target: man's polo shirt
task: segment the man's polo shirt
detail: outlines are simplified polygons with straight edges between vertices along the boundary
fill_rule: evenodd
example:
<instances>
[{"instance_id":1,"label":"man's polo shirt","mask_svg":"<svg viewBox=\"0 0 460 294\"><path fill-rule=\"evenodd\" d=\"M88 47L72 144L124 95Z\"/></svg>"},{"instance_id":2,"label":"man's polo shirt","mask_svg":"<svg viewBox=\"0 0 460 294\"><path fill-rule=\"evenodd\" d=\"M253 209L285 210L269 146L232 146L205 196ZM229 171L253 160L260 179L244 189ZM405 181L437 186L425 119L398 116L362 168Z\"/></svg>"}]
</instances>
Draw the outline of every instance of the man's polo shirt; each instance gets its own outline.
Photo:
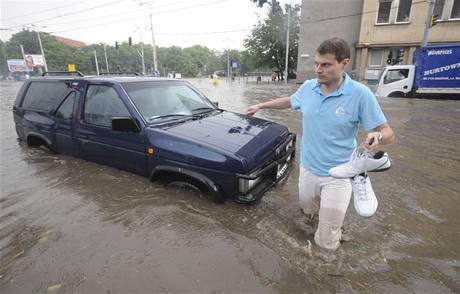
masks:
<instances>
[{"instance_id":1,"label":"man's polo shirt","mask_svg":"<svg viewBox=\"0 0 460 294\"><path fill-rule=\"evenodd\" d=\"M343 81L339 89L325 96L321 91L320 84L316 79L305 81L302 85L290 98L292 109L300 109L303 115L303 128L301 144L301 164L317 176L327 176L330 168L337 166L350 160L350 156L357 145L356 137L361 124L367 132L387 122L374 94L364 85L353 80L345 73Z\"/></svg>"}]
</instances>

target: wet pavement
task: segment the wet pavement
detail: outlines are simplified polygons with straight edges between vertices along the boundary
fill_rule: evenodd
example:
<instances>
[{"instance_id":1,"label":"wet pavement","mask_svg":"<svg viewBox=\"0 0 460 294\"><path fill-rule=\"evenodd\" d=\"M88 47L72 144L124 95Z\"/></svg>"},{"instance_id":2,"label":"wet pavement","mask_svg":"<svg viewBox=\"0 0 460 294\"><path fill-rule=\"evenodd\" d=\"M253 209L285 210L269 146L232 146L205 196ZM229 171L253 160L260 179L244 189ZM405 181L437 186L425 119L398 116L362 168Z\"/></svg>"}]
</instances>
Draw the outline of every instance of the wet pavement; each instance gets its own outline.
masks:
<instances>
[{"instance_id":1,"label":"wet pavement","mask_svg":"<svg viewBox=\"0 0 460 294\"><path fill-rule=\"evenodd\" d=\"M286 180L268 193L256 204L244 205L228 202L224 205L215 204L207 195L165 187L139 176L75 158L52 154L45 150L27 147L17 142L11 110L20 82L0 82L1 187L0 206L0 293L222 293L352 293L363 292L386 293L460 293L460 183L460 134L458 123L460 116L460 101L381 98L380 103L397 136L395 144L384 148L394 160L390 171L371 175L373 186L379 200L377 215L367 219L359 217L350 204L345 221L346 234L349 239L333 254L320 250L314 244L309 250L308 243L313 243L312 228L299 223L299 212L296 206L298 167L294 168ZM223 81L215 87L206 79L190 80L222 108L243 113L248 105L291 93L294 85L248 83L238 79L232 84ZM285 124L301 138L301 114L287 110L262 110L257 116Z\"/></svg>"}]
</instances>

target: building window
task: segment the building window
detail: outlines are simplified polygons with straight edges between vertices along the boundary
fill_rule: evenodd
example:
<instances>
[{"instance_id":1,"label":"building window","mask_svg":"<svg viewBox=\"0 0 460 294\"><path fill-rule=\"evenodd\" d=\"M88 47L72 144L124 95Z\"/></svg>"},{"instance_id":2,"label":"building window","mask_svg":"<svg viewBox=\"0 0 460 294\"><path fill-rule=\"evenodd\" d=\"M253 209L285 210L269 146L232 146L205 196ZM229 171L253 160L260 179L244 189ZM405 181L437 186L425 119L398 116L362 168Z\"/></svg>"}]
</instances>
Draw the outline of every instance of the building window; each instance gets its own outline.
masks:
<instances>
[{"instance_id":1,"label":"building window","mask_svg":"<svg viewBox=\"0 0 460 294\"><path fill-rule=\"evenodd\" d=\"M382 66L382 62L384 51L383 49L371 49L369 52L369 66L373 66L375 67Z\"/></svg>"},{"instance_id":2,"label":"building window","mask_svg":"<svg viewBox=\"0 0 460 294\"><path fill-rule=\"evenodd\" d=\"M460 0L454 0L454 1L451 12L450 17L450 19L460 19Z\"/></svg>"},{"instance_id":3,"label":"building window","mask_svg":"<svg viewBox=\"0 0 460 294\"><path fill-rule=\"evenodd\" d=\"M438 19L443 20L456 20L460 19L460 0L436 0L434 9L433 14L438 16Z\"/></svg>"},{"instance_id":4,"label":"building window","mask_svg":"<svg viewBox=\"0 0 460 294\"><path fill-rule=\"evenodd\" d=\"M379 6L377 19L377 23L389 23L390 15L392 0L379 0Z\"/></svg>"},{"instance_id":5,"label":"building window","mask_svg":"<svg viewBox=\"0 0 460 294\"><path fill-rule=\"evenodd\" d=\"M438 18L442 18L444 6L445 4L445 0L437 0L435 3L435 5L433 13L434 15L438 15Z\"/></svg>"},{"instance_id":6,"label":"building window","mask_svg":"<svg viewBox=\"0 0 460 294\"><path fill-rule=\"evenodd\" d=\"M396 22L409 22L411 8L412 4L412 0L400 0L399 3L398 7L397 14Z\"/></svg>"}]
</instances>

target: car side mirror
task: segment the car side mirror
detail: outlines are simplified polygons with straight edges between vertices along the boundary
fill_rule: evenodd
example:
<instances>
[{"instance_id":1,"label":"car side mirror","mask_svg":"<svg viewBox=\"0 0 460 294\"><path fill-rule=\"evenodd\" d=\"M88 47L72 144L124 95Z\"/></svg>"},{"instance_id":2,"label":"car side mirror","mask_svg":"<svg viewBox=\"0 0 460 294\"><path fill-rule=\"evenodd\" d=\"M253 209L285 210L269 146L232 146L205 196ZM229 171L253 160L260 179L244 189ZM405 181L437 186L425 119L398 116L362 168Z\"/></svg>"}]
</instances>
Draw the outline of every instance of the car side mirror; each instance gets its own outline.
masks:
<instances>
[{"instance_id":1,"label":"car side mirror","mask_svg":"<svg viewBox=\"0 0 460 294\"><path fill-rule=\"evenodd\" d=\"M219 102L218 101L214 101L212 102L218 109L219 105Z\"/></svg>"},{"instance_id":2,"label":"car side mirror","mask_svg":"<svg viewBox=\"0 0 460 294\"><path fill-rule=\"evenodd\" d=\"M140 131L139 127L133 119L129 117L113 117L112 120L112 130L114 131L127 132L136 132L136 133Z\"/></svg>"}]
</instances>

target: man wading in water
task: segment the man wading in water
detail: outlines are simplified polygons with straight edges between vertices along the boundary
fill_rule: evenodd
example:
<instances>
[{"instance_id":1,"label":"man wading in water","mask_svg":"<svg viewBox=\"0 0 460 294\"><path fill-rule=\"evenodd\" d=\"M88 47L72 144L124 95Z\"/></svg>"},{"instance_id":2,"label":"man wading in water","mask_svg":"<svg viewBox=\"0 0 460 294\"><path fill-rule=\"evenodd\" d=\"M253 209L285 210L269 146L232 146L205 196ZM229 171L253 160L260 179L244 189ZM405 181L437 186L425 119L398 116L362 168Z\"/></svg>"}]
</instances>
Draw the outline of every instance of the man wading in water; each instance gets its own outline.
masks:
<instances>
[{"instance_id":1,"label":"man wading in water","mask_svg":"<svg viewBox=\"0 0 460 294\"><path fill-rule=\"evenodd\" d=\"M388 123L373 93L364 85L351 79L345 72L350 60L350 46L341 38L332 38L321 43L317 50L315 57L315 70L317 78L305 81L293 95L250 106L246 111L246 115L254 115L258 110L267 108L280 109L290 108L301 111L303 116L303 128L301 146L301 159L299 179L299 204L303 213L310 219L319 214L318 226L314 238L316 244L321 247L334 250L340 246L341 231L346 211L351 197L352 187L350 179L339 179L331 177L328 172L332 168L348 162L357 145L356 137L361 124L368 133L363 147L371 151L375 150L382 144L387 144L394 141L394 133Z\"/></svg>"}]
</instances>

